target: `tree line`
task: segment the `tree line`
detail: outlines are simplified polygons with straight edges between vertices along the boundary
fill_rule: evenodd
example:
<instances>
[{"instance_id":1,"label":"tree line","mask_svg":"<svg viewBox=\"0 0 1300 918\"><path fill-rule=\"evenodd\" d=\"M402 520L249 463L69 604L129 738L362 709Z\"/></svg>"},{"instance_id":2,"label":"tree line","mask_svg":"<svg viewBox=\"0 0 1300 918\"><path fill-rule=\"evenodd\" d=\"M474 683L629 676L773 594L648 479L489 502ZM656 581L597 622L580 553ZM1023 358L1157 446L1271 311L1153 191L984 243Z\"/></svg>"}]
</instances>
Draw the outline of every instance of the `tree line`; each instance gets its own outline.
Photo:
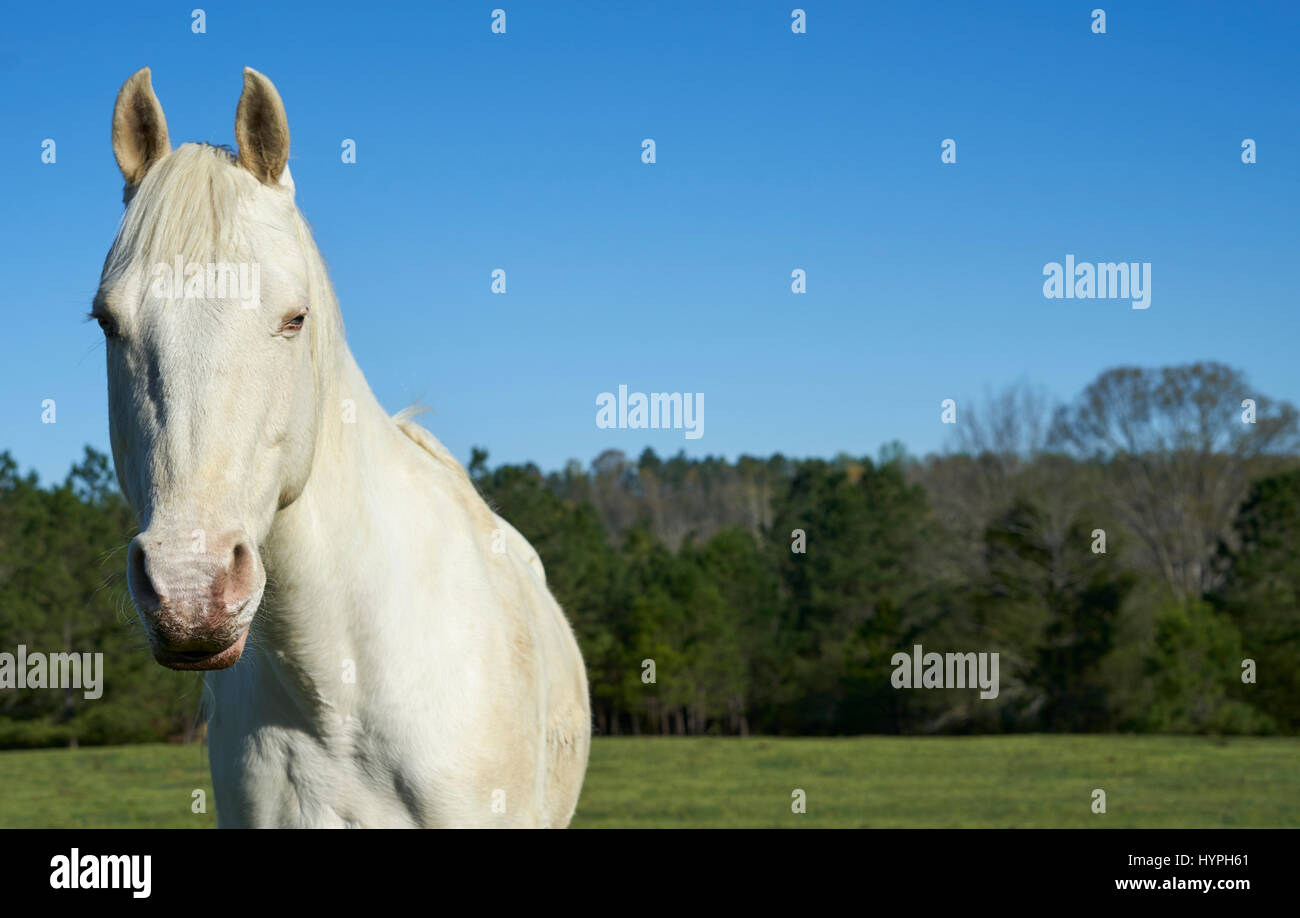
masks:
<instances>
[{"instance_id":1,"label":"tree line","mask_svg":"<svg viewBox=\"0 0 1300 918\"><path fill-rule=\"evenodd\" d=\"M544 473L533 465L489 465L487 451L475 449L468 471L487 500L533 543L579 638L589 671L595 731L599 734L784 734L1066 732L1296 733L1300 728L1300 438L1295 407L1253 392L1243 374L1219 363L1108 370L1069 403L1057 405L1027 384L958 405L949 450L918 459L895 443L875 457L697 459L607 451L590 464ZM202 683L153 664L122 584L123 550L135 522L114 488L108 460L90 450L62 484L43 488L6 453L0 460L0 652L22 643L45 651L101 649L111 666L102 699L88 703L77 693L0 690L0 747L191 738ZM933 652L997 652L1000 659L998 697L982 698L976 689L895 689L892 658L919 645Z\"/></svg>"}]
</instances>

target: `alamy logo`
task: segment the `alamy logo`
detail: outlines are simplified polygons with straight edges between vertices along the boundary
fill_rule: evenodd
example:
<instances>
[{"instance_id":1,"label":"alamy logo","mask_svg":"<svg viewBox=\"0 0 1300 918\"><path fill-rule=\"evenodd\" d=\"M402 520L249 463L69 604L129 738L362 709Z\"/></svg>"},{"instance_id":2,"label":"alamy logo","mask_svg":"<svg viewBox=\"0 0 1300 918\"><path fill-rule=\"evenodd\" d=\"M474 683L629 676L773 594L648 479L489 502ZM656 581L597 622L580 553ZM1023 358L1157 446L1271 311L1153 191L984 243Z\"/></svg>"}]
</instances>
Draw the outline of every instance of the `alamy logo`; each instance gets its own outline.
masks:
<instances>
[{"instance_id":1,"label":"alamy logo","mask_svg":"<svg viewBox=\"0 0 1300 918\"><path fill-rule=\"evenodd\" d=\"M28 652L25 645L19 644L16 655L6 652L0 653L0 689L31 689L38 688L61 689L83 689L83 697L89 701L102 697L103 653L54 653Z\"/></svg>"},{"instance_id":2,"label":"alamy logo","mask_svg":"<svg viewBox=\"0 0 1300 918\"><path fill-rule=\"evenodd\" d=\"M1049 299L1062 298L1132 299L1132 309L1148 309L1151 296L1151 263L1076 263L1074 254L1067 254L1064 265L1053 261L1043 266L1043 274L1047 279L1043 285L1044 296Z\"/></svg>"},{"instance_id":3,"label":"alamy logo","mask_svg":"<svg viewBox=\"0 0 1300 918\"><path fill-rule=\"evenodd\" d=\"M980 699L997 699L999 692L999 652L924 653L922 645L916 644L911 655L904 652L894 653L890 663L895 667L890 683L896 688L980 688Z\"/></svg>"},{"instance_id":4,"label":"alamy logo","mask_svg":"<svg viewBox=\"0 0 1300 918\"><path fill-rule=\"evenodd\" d=\"M703 435L703 393L628 393L627 385L619 385L617 394L602 391L596 398L597 411L596 424L599 429L685 429L685 439L700 439Z\"/></svg>"},{"instance_id":5,"label":"alamy logo","mask_svg":"<svg viewBox=\"0 0 1300 918\"><path fill-rule=\"evenodd\" d=\"M151 891L151 855L80 855L79 849L74 847L68 855L57 855L51 859L50 866L54 868L50 877L50 886L55 889L132 889L134 898L149 898Z\"/></svg>"},{"instance_id":6,"label":"alamy logo","mask_svg":"<svg viewBox=\"0 0 1300 918\"><path fill-rule=\"evenodd\" d=\"M260 304L260 263L209 263L185 262L178 254L172 264L161 262L154 265L152 271L153 279L149 292L156 298L167 299L238 300L245 309L256 309Z\"/></svg>"}]
</instances>

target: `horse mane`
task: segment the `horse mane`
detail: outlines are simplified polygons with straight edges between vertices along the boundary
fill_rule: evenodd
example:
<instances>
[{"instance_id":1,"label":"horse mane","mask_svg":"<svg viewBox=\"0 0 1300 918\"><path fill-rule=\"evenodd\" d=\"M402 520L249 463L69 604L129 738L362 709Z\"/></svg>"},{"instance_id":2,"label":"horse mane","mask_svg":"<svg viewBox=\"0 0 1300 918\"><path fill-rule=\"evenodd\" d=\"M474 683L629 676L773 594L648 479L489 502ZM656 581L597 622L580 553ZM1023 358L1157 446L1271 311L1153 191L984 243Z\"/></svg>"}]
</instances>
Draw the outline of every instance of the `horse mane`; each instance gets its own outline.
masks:
<instances>
[{"instance_id":1,"label":"horse mane","mask_svg":"<svg viewBox=\"0 0 1300 918\"><path fill-rule=\"evenodd\" d=\"M414 422L413 418L429 410L426 406L411 405L390 418L406 436L423 449L439 464L452 472L453 479L458 486L466 489L466 498L472 496L475 504L488 512L494 525L504 533L507 543L519 558L538 576L542 583L546 583L546 573L539 555L529 542L508 522L502 518L496 509L478 489L464 467L444 445L427 429Z\"/></svg>"},{"instance_id":2,"label":"horse mane","mask_svg":"<svg viewBox=\"0 0 1300 918\"><path fill-rule=\"evenodd\" d=\"M464 467L444 445L427 429L412 419L430 410L428 407L416 404L409 406L391 417L393 421L403 433L428 453L437 462L453 472L459 482L467 485L477 494L477 490Z\"/></svg>"},{"instance_id":3,"label":"horse mane","mask_svg":"<svg viewBox=\"0 0 1300 918\"><path fill-rule=\"evenodd\" d=\"M204 143L184 143L154 164L131 196L113 244L106 259L101 283L111 285L132 268L132 258L181 256L185 262L254 261L248 239L240 233L241 220L250 218L246 203L255 208L276 208L277 195L257 194L262 187L258 179L239 165L236 153L229 146ZM306 260L313 321L312 348L318 373L325 373L325 362L336 341L344 338L342 318L323 257L314 243L309 226L287 189L278 199L283 208L285 248L297 248ZM263 227L274 227L274 220L258 220Z\"/></svg>"},{"instance_id":4,"label":"horse mane","mask_svg":"<svg viewBox=\"0 0 1300 918\"><path fill-rule=\"evenodd\" d=\"M240 200L251 190L245 181L257 181L239 169L230 148L206 144L186 143L175 149L150 168L130 199L104 267L104 279L112 279L128 269L130 253L176 253L193 262L212 262L233 256L239 240L234 237Z\"/></svg>"}]
</instances>

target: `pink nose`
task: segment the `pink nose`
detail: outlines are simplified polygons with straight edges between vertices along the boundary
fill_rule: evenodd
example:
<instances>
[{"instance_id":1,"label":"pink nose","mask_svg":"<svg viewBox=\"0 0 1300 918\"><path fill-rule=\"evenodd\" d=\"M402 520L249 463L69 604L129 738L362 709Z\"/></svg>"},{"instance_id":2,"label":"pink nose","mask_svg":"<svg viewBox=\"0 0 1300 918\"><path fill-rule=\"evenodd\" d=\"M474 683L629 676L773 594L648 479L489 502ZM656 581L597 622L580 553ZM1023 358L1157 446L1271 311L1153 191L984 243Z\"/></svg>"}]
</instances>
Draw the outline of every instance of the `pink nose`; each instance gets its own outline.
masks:
<instances>
[{"instance_id":1,"label":"pink nose","mask_svg":"<svg viewBox=\"0 0 1300 918\"><path fill-rule=\"evenodd\" d=\"M158 660L170 666L174 658L193 663L231 647L245 629L246 621L241 624L240 613L262 586L261 562L241 532L231 531L205 540L157 537L146 531L131 541L128 551L128 588L145 623Z\"/></svg>"}]
</instances>

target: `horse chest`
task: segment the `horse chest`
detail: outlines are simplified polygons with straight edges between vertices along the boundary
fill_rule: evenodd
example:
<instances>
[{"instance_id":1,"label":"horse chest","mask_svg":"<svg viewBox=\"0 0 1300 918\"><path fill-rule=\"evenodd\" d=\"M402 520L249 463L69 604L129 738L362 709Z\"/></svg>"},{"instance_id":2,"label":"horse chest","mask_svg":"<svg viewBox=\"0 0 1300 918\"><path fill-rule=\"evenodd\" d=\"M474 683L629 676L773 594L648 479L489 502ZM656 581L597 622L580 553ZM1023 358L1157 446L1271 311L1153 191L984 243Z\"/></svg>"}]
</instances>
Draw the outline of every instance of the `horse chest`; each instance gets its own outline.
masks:
<instances>
[{"instance_id":1,"label":"horse chest","mask_svg":"<svg viewBox=\"0 0 1300 918\"><path fill-rule=\"evenodd\" d=\"M341 738L325 742L301 732L267 725L232 741L228 749L219 734L212 737L212 766L219 818L223 824L269 827L343 827L416 826L438 824L448 805L450 784L417 778L426 771L408 750L381 750Z\"/></svg>"}]
</instances>

